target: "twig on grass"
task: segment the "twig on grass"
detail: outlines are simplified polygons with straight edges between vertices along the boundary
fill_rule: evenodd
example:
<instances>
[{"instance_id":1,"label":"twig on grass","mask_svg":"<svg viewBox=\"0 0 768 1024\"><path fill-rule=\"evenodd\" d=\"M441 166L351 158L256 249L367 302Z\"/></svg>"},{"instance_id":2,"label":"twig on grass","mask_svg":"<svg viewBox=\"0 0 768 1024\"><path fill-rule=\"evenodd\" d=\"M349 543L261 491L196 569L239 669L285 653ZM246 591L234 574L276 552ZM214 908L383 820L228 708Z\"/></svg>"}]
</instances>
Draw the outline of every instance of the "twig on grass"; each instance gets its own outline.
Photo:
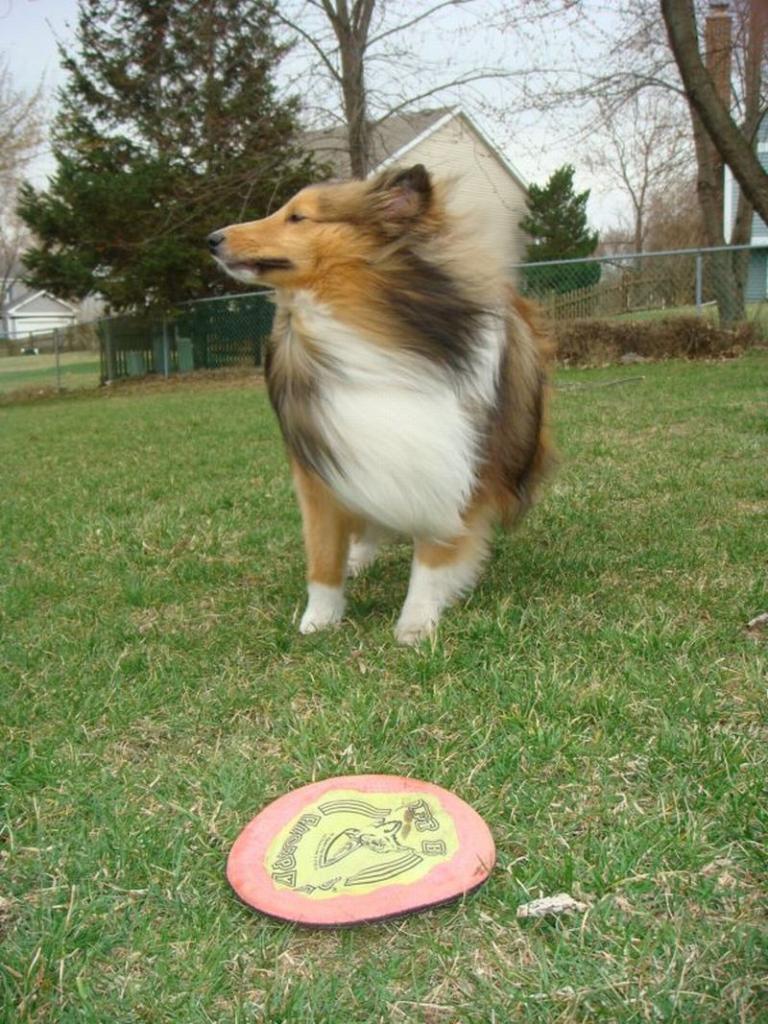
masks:
<instances>
[{"instance_id":1,"label":"twig on grass","mask_svg":"<svg viewBox=\"0 0 768 1024\"><path fill-rule=\"evenodd\" d=\"M635 376L620 378L605 382L598 382L591 384L584 384L576 383L568 385L555 385L555 390L567 391L591 389L597 388L606 387L645 380L645 375L635 375Z\"/></svg>"}]
</instances>

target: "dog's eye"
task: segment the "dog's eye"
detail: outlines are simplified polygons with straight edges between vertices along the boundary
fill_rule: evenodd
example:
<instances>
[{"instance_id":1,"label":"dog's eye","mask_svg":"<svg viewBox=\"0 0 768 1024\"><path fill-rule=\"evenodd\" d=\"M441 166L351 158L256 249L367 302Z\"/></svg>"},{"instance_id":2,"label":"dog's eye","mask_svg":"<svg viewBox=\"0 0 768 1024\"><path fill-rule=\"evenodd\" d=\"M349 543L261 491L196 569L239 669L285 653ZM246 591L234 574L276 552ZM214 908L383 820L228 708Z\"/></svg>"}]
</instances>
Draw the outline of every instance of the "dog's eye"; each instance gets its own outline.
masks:
<instances>
[{"instance_id":1,"label":"dog's eye","mask_svg":"<svg viewBox=\"0 0 768 1024\"><path fill-rule=\"evenodd\" d=\"M296 223L307 219L302 215L298 213L294 212L288 216L287 221L291 223Z\"/></svg>"}]
</instances>

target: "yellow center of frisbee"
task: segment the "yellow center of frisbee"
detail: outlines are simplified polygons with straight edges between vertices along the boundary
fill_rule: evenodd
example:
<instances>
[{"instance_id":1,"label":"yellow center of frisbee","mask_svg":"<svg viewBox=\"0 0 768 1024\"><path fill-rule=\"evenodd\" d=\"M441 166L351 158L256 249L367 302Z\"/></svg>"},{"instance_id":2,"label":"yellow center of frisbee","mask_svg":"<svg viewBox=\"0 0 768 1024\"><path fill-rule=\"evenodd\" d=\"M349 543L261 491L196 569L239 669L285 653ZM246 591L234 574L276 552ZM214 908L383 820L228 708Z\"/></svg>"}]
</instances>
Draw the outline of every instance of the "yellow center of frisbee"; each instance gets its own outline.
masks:
<instances>
[{"instance_id":1,"label":"yellow center of frisbee","mask_svg":"<svg viewBox=\"0 0 768 1024\"><path fill-rule=\"evenodd\" d=\"M452 818L432 793L366 793L354 790L330 790L307 806L280 831L268 848L265 859L266 870L277 888L301 893L316 900L341 895L362 895L391 884L412 884L427 875L434 867L451 859L460 847Z\"/></svg>"}]
</instances>

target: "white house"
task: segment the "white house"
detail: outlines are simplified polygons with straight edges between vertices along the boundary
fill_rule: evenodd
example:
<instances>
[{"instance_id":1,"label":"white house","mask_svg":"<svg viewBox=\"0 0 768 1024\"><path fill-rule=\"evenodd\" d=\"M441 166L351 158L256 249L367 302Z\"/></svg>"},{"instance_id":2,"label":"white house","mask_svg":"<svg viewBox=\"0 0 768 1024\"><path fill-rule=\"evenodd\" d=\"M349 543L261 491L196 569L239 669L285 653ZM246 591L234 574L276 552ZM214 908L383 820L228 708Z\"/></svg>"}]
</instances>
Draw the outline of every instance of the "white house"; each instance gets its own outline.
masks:
<instances>
[{"instance_id":1,"label":"white house","mask_svg":"<svg viewBox=\"0 0 768 1024\"><path fill-rule=\"evenodd\" d=\"M750 240L751 251L745 293L747 302L759 302L768 299L768 227L757 213L753 213ZM739 186L728 166L726 164L724 187L724 231L726 242L730 242L735 222L739 196ZM757 133L756 144L758 158L764 169L768 172L768 113L762 119Z\"/></svg>"},{"instance_id":2,"label":"white house","mask_svg":"<svg viewBox=\"0 0 768 1024\"><path fill-rule=\"evenodd\" d=\"M0 336L16 341L25 340L49 333L55 329L69 327L77 321L77 311L75 307L43 290L31 288L24 284L19 276L14 275L9 278L0 305Z\"/></svg>"},{"instance_id":3,"label":"white house","mask_svg":"<svg viewBox=\"0 0 768 1024\"><path fill-rule=\"evenodd\" d=\"M431 173L456 179L454 193L457 203L491 223L507 247L510 264L523 261L527 238L519 228L519 222L526 214L527 184L521 174L493 144L466 112L458 108L444 108L394 115L372 130L373 175L393 164L424 164ZM329 163L338 177L350 177L350 167L346 144L346 128L307 133L304 140L319 160Z\"/></svg>"}]
</instances>

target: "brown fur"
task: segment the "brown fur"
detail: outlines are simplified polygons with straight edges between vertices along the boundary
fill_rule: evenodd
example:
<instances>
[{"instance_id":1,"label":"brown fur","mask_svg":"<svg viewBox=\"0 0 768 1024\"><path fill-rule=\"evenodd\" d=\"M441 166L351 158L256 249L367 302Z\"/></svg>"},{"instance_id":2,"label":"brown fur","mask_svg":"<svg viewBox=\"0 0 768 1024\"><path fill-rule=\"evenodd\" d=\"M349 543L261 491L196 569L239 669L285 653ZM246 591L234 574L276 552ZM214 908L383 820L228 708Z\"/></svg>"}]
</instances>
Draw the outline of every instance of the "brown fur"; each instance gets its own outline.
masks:
<instances>
[{"instance_id":1,"label":"brown fur","mask_svg":"<svg viewBox=\"0 0 768 1024\"><path fill-rule=\"evenodd\" d=\"M548 415L549 395L548 374L553 354L553 346L539 319L536 307L508 286L507 346L503 360L496 414L490 433L489 456L489 478L503 521L508 524L525 512L537 488L553 461L554 456L548 433Z\"/></svg>"},{"instance_id":2,"label":"brown fur","mask_svg":"<svg viewBox=\"0 0 768 1024\"><path fill-rule=\"evenodd\" d=\"M487 443L474 492L463 515L466 532L450 541L416 540L415 559L431 568L482 559L493 519L509 523L525 511L552 458L547 432L548 370L553 351L533 306L517 295L505 279L501 256L478 246L469 223L450 217L444 187L433 183L423 167L390 170L373 180L307 187L268 219L225 228L219 257L230 272L240 270L277 287L284 297L306 290L340 320L386 348L407 347L430 363L461 380L487 318L505 310L506 340L493 407L480 409ZM297 303L280 301L266 366L269 394L291 455L295 484L303 516L309 580L332 587L341 586L351 537L364 531L365 523L340 504L323 479L335 456L318 428L315 412L317 375L332 359L314 340Z\"/></svg>"},{"instance_id":3,"label":"brown fur","mask_svg":"<svg viewBox=\"0 0 768 1024\"><path fill-rule=\"evenodd\" d=\"M305 547L308 561L308 580L330 586L340 586L344 579L350 539L354 530L359 527L359 520L340 505L324 482L315 473L293 460L292 465L294 481L302 515Z\"/></svg>"},{"instance_id":4,"label":"brown fur","mask_svg":"<svg viewBox=\"0 0 768 1024\"><path fill-rule=\"evenodd\" d=\"M441 185L433 185L423 168L386 171L371 183L359 181L307 187L269 218L226 228L226 251L231 262L278 258L290 262L290 268L270 270L263 276L278 287L308 290L340 318L386 346L398 345L404 335L413 350L460 371L483 313L506 295L508 343L501 371L497 405L488 428L488 453L479 487L506 521L512 521L526 508L551 459L546 429L547 377L552 348L532 306L503 281L502 267L489 266L488 253L476 251L475 242L450 221ZM298 313L279 310L266 364L269 392L287 444L296 459L320 474L333 457L315 427L312 414L314 367L320 357ZM297 344L286 343L290 330Z\"/></svg>"}]
</instances>

